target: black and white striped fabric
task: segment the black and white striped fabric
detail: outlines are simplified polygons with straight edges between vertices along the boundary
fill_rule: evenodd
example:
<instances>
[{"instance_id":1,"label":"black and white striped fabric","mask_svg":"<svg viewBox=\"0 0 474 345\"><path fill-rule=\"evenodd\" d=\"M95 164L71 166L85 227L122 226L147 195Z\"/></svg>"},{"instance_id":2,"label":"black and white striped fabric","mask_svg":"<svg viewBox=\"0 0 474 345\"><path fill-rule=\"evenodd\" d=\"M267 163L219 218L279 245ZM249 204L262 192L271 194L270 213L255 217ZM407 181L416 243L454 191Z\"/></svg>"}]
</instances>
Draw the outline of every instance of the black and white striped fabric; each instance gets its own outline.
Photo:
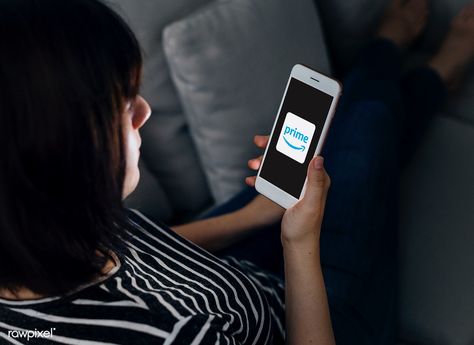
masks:
<instances>
[{"instance_id":1,"label":"black and white striped fabric","mask_svg":"<svg viewBox=\"0 0 474 345\"><path fill-rule=\"evenodd\" d=\"M260 270L249 262L241 262L231 257L221 260L180 237L163 225L157 225L137 211L130 211L131 229L127 252L118 254L119 265L103 280L83 287L67 296L47 298L34 301L14 301L0 300L0 344L80 344L87 345L110 344L212 344L279 344L284 342L284 287L281 280ZM26 339L21 332L26 330L42 332L51 330L54 335Z\"/></svg>"}]
</instances>

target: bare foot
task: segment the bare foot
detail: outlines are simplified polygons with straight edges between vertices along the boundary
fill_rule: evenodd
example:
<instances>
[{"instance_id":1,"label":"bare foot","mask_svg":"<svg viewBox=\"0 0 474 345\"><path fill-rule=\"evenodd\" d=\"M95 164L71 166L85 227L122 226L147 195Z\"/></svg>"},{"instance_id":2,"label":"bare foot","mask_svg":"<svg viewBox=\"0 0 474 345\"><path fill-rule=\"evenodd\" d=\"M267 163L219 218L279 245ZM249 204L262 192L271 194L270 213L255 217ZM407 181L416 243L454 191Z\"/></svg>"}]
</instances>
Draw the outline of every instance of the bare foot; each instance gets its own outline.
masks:
<instances>
[{"instance_id":1,"label":"bare foot","mask_svg":"<svg viewBox=\"0 0 474 345\"><path fill-rule=\"evenodd\" d=\"M465 69L474 59L474 2L462 9L460 13L455 17L451 25L451 29L438 52L428 64L437 71L450 89L455 88L459 82Z\"/></svg>"},{"instance_id":2,"label":"bare foot","mask_svg":"<svg viewBox=\"0 0 474 345\"><path fill-rule=\"evenodd\" d=\"M426 25L428 14L428 0L392 0L383 18L379 29L375 36L386 38L390 40L400 47L405 47L412 43L422 32Z\"/></svg>"}]
</instances>

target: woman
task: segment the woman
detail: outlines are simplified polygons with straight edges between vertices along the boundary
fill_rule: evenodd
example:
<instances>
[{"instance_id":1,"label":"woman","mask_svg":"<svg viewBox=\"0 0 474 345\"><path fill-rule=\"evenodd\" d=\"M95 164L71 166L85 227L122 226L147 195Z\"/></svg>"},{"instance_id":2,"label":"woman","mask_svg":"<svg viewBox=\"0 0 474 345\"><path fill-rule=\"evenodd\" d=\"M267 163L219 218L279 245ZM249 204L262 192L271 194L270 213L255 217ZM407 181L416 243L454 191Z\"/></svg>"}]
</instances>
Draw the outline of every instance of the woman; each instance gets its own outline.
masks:
<instances>
[{"instance_id":1,"label":"woman","mask_svg":"<svg viewBox=\"0 0 474 345\"><path fill-rule=\"evenodd\" d=\"M121 200L134 190L139 178L138 164L140 141L139 131L150 115L150 107L138 94L142 61L137 41L123 21L101 2L94 0L13 0L0 3L1 79L4 86L0 99L0 141L5 151L0 167L0 288L0 342L6 343L22 342L18 332L25 330L51 331L54 335L46 340L65 343L178 344L200 344L231 343L260 344L283 341L283 289L281 281L262 273L250 264L220 260L176 235L164 225L156 225L138 212L125 212ZM288 247L289 281L314 287L314 310L318 312L314 321L322 330L316 339L328 343L332 342L329 314L316 249L324 197L329 183L320 159L316 159L310 172L311 187L305 201L286 216L299 224L298 231L283 231ZM306 260L311 267L311 274L304 276L299 268L291 268ZM298 309L302 294L294 296L293 308ZM294 293L289 283L288 294ZM306 248L302 256L299 247Z\"/></svg>"},{"instance_id":2,"label":"woman","mask_svg":"<svg viewBox=\"0 0 474 345\"><path fill-rule=\"evenodd\" d=\"M259 197L236 211L171 230L164 225L153 222L138 212L123 210L122 200L134 190L139 178L137 165L141 140L138 132L151 114L146 101L138 95L142 61L136 39L120 18L98 0L5 0L0 3L0 79L4 87L0 97L0 143L4 150L0 165L0 343L23 343L22 331L39 331L28 340L33 343L105 344L266 344L287 342L291 344L335 344L321 263L336 228L342 235L347 221L354 222L348 230L361 229L355 238L369 245L369 262L384 248L393 249L386 240L393 235L392 224L382 232L388 236L369 237L389 223L393 198L388 198L396 186L397 135L392 105L396 97L383 93L372 95L374 87L358 93L353 85L377 83L389 90L396 82L396 71L390 70L382 81L376 78L379 70L396 65L397 44L406 44L420 34L422 23L413 20L414 32L400 33L403 20L425 12L419 1L396 2L378 35L384 38L367 49L363 61L371 61L375 53L389 61L376 67L371 63L361 64L346 85L346 95L332 133L353 138L348 130L368 131L367 122L379 133L366 141L341 142L332 135L325 150L337 181L328 199L328 212L324 219L328 238L320 237L329 179L320 157L314 158L308 169L308 188L302 201L285 212L281 224L286 286L278 277L260 270L250 262L229 257L221 260L179 236L177 232L209 248L222 249L253 228L272 224L282 216L282 210ZM339 237L350 251L343 254L354 263L339 262L349 273L353 267L360 275L347 279L336 270L325 272L336 336L339 343L369 343L382 339L381 333L372 330L372 320L365 321L366 310L374 313L371 318L386 321L387 307L375 312L371 306L386 294L374 295L373 300L360 293L376 280L364 281L367 276L379 278L374 267L359 260L359 243ZM431 70L417 79L419 84L436 82L429 92L444 93L443 82L435 71L437 67L434 59ZM338 172L348 157L341 154L360 157L361 166L354 166L351 174ZM375 217L357 211L376 203L380 213ZM366 197L355 199L360 181L367 184ZM347 302L362 295L367 310ZM374 189L387 171L386 188ZM256 143L263 148L269 139L259 136ZM374 149L374 143L386 149L383 156ZM195 237L200 228L206 228L205 237ZM345 202L339 206L340 192L345 190ZM258 168L258 159L251 162L252 169ZM364 101L371 95L369 109ZM435 106L421 114L428 116ZM472 24L472 8L467 21ZM371 232L363 232L368 223ZM355 200L360 205L352 210Z\"/></svg>"}]
</instances>

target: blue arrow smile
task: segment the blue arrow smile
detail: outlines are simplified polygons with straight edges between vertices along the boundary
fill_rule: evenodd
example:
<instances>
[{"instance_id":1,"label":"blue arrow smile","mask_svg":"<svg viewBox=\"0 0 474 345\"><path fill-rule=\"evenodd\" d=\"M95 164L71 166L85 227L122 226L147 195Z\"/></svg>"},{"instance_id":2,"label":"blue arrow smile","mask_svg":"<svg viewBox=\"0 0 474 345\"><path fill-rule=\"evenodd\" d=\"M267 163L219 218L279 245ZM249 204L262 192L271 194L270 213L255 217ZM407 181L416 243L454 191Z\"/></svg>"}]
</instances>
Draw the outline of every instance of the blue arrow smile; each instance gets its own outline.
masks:
<instances>
[{"instance_id":1,"label":"blue arrow smile","mask_svg":"<svg viewBox=\"0 0 474 345\"><path fill-rule=\"evenodd\" d=\"M287 145L291 147L293 149L297 150L301 150L303 153L305 149L305 146L303 145L300 147L299 147L292 145L283 135L283 138Z\"/></svg>"}]
</instances>

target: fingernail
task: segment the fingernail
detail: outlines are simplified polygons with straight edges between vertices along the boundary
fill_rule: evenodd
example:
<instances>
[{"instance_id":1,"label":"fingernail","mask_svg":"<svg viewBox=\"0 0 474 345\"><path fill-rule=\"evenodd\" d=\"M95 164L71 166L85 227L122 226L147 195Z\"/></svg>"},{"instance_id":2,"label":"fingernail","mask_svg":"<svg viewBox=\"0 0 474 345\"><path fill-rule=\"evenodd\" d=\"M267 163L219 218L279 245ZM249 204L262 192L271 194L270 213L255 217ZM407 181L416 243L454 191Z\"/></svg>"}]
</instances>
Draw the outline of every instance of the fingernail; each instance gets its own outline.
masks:
<instances>
[{"instance_id":1,"label":"fingernail","mask_svg":"<svg viewBox=\"0 0 474 345\"><path fill-rule=\"evenodd\" d=\"M324 159L321 157L317 157L314 161L313 165L316 170L321 170L323 168L324 164Z\"/></svg>"}]
</instances>

